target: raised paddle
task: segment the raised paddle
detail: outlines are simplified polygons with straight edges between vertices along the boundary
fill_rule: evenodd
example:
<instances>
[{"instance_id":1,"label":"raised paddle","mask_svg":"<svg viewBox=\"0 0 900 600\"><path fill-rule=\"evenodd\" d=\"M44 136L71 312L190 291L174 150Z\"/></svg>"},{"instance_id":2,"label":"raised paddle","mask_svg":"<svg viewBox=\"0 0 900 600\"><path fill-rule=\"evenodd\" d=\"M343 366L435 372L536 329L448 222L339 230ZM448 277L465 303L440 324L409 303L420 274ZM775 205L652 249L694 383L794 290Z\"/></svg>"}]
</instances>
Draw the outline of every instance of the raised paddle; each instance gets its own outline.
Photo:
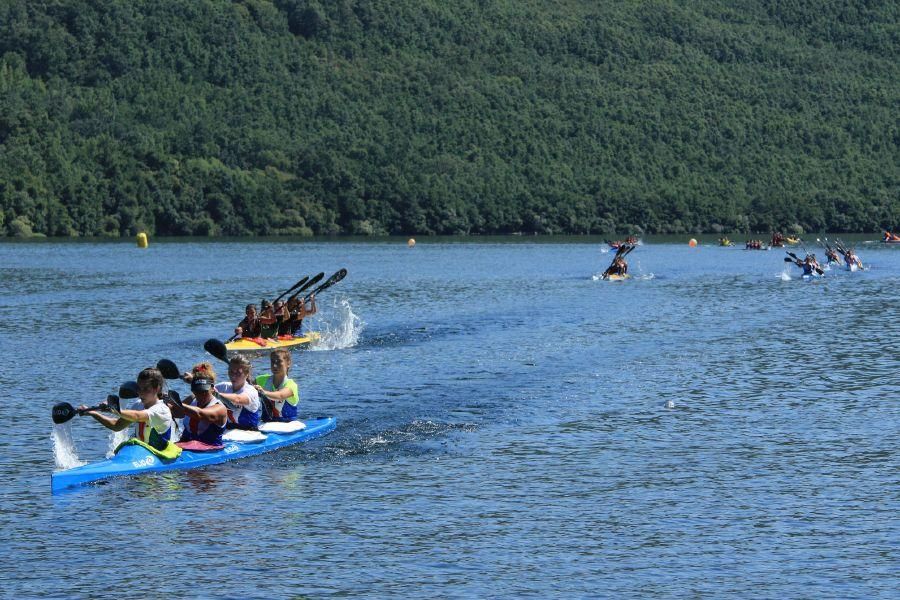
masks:
<instances>
[{"instance_id":1,"label":"raised paddle","mask_svg":"<svg viewBox=\"0 0 900 600\"><path fill-rule=\"evenodd\" d=\"M129 381L122 384L119 388L119 397L126 399L134 399L139 397L139 392L140 392L138 384L134 381Z\"/></svg>"},{"instance_id":2,"label":"raised paddle","mask_svg":"<svg viewBox=\"0 0 900 600\"><path fill-rule=\"evenodd\" d=\"M287 302L291 301L312 286L316 284L324 278L325 274L324 272L320 272L310 280L298 290L289 297Z\"/></svg>"},{"instance_id":3,"label":"raised paddle","mask_svg":"<svg viewBox=\"0 0 900 600\"><path fill-rule=\"evenodd\" d=\"M206 351L216 358L228 364L227 349L224 342L217 339L208 339L203 346Z\"/></svg>"},{"instance_id":4,"label":"raised paddle","mask_svg":"<svg viewBox=\"0 0 900 600\"><path fill-rule=\"evenodd\" d=\"M182 378L180 372L173 361L164 358L164 359L159 360L156 366L165 379L173 380Z\"/></svg>"},{"instance_id":5,"label":"raised paddle","mask_svg":"<svg viewBox=\"0 0 900 600\"><path fill-rule=\"evenodd\" d=\"M279 296L273 300L273 304L296 289L304 284L309 278L309 276L304 276L304 277Z\"/></svg>"},{"instance_id":6,"label":"raised paddle","mask_svg":"<svg viewBox=\"0 0 900 600\"><path fill-rule=\"evenodd\" d=\"M331 276L328 280L302 299L304 304L309 300L311 296L316 295L341 281L348 274L347 269L342 268Z\"/></svg>"}]
</instances>

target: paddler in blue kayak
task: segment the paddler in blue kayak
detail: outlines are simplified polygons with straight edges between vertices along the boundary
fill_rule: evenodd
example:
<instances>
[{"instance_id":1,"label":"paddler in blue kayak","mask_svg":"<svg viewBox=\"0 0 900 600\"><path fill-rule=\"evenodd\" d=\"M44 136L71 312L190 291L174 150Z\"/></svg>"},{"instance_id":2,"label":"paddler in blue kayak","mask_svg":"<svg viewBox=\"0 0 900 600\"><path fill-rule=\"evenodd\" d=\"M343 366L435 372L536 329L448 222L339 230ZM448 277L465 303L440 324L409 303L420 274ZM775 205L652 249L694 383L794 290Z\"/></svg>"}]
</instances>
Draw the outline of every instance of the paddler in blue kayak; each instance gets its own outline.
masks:
<instances>
[{"instance_id":1,"label":"paddler in blue kayak","mask_svg":"<svg viewBox=\"0 0 900 600\"><path fill-rule=\"evenodd\" d=\"M214 388L214 395L223 402L228 410L228 419L225 426L229 429L257 430L259 425L261 413L261 405L258 392L248 381L251 371L251 364L247 358L239 355L229 359L228 374L230 381L216 384Z\"/></svg>"},{"instance_id":2,"label":"paddler in blue kayak","mask_svg":"<svg viewBox=\"0 0 900 600\"><path fill-rule=\"evenodd\" d=\"M181 377L190 384L192 394L178 403L168 403L174 417L183 419L183 428L179 445L191 442L197 442L211 449L222 446L222 436L226 428L227 410L223 403L212 394L216 378L216 374L210 362L201 362L193 367L190 373L186 373Z\"/></svg>"},{"instance_id":3,"label":"paddler in blue kayak","mask_svg":"<svg viewBox=\"0 0 900 600\"><path fill-rule=\"evenodd\" d=\"M254 388L260 395L264 406L263 415L263 420L289 422L297 419L299 398L299 391L296 382L288 376L292 363L291 353L286 349L277 349L270 354L271 374L260 375L256 377Z\"/></svg>"},{"instance_id":4,"label":"paddler in blue kayak","mask_svg":"<svg viewBox=\"0 0 900 600\"><path fill-rule=\"evenodd\" d=\"M862 269L863 267L862 263L859 257L855 253L853 249L846 249L844 254L844 258L847 268L851 268L855 267L858 269Z\"/></svg>"},{"instance_id":5,"label":"paddler in blue kayak","mask_svg":"<svg viewBox=\"0 0 900 600\"><path fill-rule=\"evenodd\" d=\"M792 260L787 258L785 260L789 262L793 262L803 270L803 276L809 276L820 275L824 274L824 270L820 267L814 254L807 254L803 260L797 259L796 258Z\"/></svg>"},{"instance_id":6,"label":"paddler in blue kayak","mask_svg":"<svg viewBox=\"0 0 900 600\"><path fill-rule=\"evenodd\" d=\"M162 451L168 446L174 422L170 409L161 399L164 379L160 371L154 368L147 368L140 372L137 379L137 385L139 398L127 409L119 409L113 404L108 407L113 417L106 416L95 410L84 411L109 430L120 431L135 423L135 437L156 449ZM85 405L79 409L87 409Z\"/></svg>"}]
</instances>

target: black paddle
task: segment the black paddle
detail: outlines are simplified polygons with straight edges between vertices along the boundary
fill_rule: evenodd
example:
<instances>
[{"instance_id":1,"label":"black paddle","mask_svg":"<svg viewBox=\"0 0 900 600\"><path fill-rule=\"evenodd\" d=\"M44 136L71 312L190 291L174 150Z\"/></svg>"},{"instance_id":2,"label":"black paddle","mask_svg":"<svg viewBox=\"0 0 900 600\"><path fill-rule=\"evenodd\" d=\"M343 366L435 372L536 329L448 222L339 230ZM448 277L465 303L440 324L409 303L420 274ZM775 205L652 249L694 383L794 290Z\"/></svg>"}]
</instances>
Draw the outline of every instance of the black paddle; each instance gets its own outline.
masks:
<instances>
[{"instance_id":1,"label":"black paddle","mask_svg":"<svg viewBox=\"0 0 900 600\"><path fill-rule=\"evenodd\" d=\"M787 254L795 260L792 260L786 257L785 262L794 262L798 266L802 268L804 261L800 259L797 255L790 251L786 251L786 255ZM824 274L824 270L819 267L815 267L815 271L822 276Z\"/></svg>"},{"instance_id":2,"label":"black paddle","mask_svg":"<svg viewBox=\"0 0 900 600\"><path fill-rule=\"evenodd\" d=\"M309 278L309 276L304 276L304 277L279 296L274 300L273 299L273 304L296 289L304 284Z\"/></svg>"},{"instance_id":3,"label":"black paddle","mask_svg":"<svg viewBox=\"0 0 900 600\"><path fill-rule=\"evenodd\" d=\"M324 272L320 272L310 280L298 290L289 297L287 302L289 302L298 296L306 290L312 286L316 284L324 278L325 274Z\"/></svg>"},{"instance_id":4,"label":"black paddle","mask_svg":"<svg viewBox=\"0 0 900 600\"><path fill-rule=\"evenodd\" d=\"M165 379L173 380L174 379L180 379L182 375L173 361L164 358L158 361L156 367L161 373Z\"/></svg>"},{"instance_id":5,"label":"black paddle","mask_svg":"<svg viewBox=\"0 0 900 600\"><path fill-rule=\"evenodd\" d=\"M140 392L138 384L134 381L129 381L122 384L119 388L119 397L126 399L134 399L139 397L139 392Z\"/></svg>"},{"instance_id":6,"label":"black paddle","mask_svg":"<svg viewBox=\"0 0 900 600\"><path fill-rule=\"evenodd\" d=\"M341 281L347 274L347 269L342 268L331 276L328 280L302 299L304 304L309 300L312 295L316 295L328 288Z\"/></svg>"},{"instance_id":7,"label":"black paddle","mask_svg":"<svg viewBox=\"0 0 900 600\"><path fill-rule=\"evenodd\" d=\"M55 424L62 424L69 421L76 416L80 416L89 411L98 410L106 410L109 405L105 402L94 406L79 410L74 408L70 403L66 402L55 404L52 410L52 419Z\"/></svg>"},{"instance_id":8,"label":"black paddle","mask_svg":"<svg viewBox=\"0 0 900 600\"><path fill-rule=\"evenodd\" d=\"M212 338L205 341L203 347L207 352L216 358L228 364L227 349L225 345L221 340Z\"/></svg>"}]
</instances>

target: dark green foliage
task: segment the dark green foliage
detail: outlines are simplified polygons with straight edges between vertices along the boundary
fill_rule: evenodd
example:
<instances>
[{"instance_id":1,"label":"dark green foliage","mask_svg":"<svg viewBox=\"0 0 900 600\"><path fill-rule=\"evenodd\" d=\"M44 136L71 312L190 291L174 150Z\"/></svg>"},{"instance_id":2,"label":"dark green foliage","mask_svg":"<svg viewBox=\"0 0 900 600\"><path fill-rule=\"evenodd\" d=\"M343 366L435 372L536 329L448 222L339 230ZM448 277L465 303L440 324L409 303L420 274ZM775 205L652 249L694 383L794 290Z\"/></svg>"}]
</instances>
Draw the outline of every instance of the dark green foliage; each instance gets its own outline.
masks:
<instances>
[{"instance_id":1,"label":"dark green foliage","mask_svg":"<svg viewBox=\"0 0 900 600\"><path fill-rule=\"evenodd\" d=\"M860 1L826 4L809 0L609 3L597 2L346 0L109 0L3 0L0 4L0 231L10 235L228 235L568 233L739 231L786 229L856 231L900 226L900 3Z\"/></svg>"}]
</instances>

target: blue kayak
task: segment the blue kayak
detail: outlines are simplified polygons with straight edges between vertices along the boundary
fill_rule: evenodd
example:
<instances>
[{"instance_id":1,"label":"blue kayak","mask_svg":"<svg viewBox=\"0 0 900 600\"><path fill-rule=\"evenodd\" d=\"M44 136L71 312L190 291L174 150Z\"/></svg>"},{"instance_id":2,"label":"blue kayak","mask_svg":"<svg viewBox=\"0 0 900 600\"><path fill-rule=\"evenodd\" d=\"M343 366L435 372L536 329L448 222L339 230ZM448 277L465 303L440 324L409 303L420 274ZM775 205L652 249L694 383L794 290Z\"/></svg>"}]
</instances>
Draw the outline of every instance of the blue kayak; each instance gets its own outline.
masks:
<instances>
[{"instance_id":1,"label":"blue kayak","mask_svg":"<svg viewBox=\"0 0 900 600\"><path fill-rule=\"evenodd\" d=\"M142 446L136 445L124 445L114 457L105 460L53 473L51 477L51 492L57 493L63 490L100 480L115 477L181 469L188 469L210 465L267 452L325 435L336 429L336 420L333 416L306 420L306 427L302 430L290 433L267 433L264 440L255 442L226 442L223 449L211 452L196 452L185 449L178 458L170 461L162 460Z\"/></svg>"}]
</instances>

